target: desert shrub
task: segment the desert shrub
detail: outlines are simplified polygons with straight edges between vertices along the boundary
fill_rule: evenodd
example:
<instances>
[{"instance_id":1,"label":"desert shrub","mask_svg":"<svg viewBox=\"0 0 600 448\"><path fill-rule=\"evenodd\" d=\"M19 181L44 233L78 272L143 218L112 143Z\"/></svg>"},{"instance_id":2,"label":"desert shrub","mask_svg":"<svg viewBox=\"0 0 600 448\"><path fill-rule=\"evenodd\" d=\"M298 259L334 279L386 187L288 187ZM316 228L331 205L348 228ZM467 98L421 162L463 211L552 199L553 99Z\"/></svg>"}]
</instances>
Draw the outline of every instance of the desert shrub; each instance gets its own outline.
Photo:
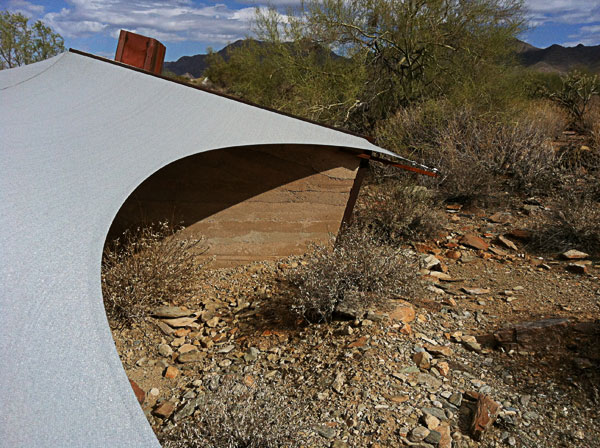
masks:
<instances>
[{"instance_id":1,"label":"desert shrub","mask_svg":"<svg viewBox=\"0 0 600 448\"><path fill-rule=\"evenodd\" d=\"M569 118L566 112L553 102L541 99L528 100L527 106L522 109L518 116L520 122L534 124L541 133L549 138L556 139L560 138L569 124Z\"/></svg>"},{"instance_id":2,"label":"desert shrub","mask_svg":"<svg viewBox=\"0 0 600 448\"><path fill-rule=\"evenodd\" d=\"M208 390L202 395L193 420L186 422L162 440L164 448L273 448L306 446L311 433L311 426L307 420L307 408L295 398L288 396L280 390L266 384L256 384L250 387L230 379L222 381L214 390Z\"/></svg>"},{"instance_id":3,"label":"desert shrub","mask_svg":"<svg viewBox=\"0 0 600 448\"><path fill-rule=\"evenodd\" d=\"M600 78L596 75L588 74L577 71L574 71L561 78L561 87L554 89L543 87L539 90L539 95L548 98L553 101L565 110L569 115L571 119L571 123L574 128L585 131L585 127L586 115L593 99L600 94Z\"/></svg>"},{"instance_id":4,"label":"desert shrub","mask_svg":"<svg viewBox=\"0 0 600 448\"><path fill-rule=\"evenodd\" d=\"M596 96L591 103L587 114L584 121L584 125L590 136L590 141L592 148L597 151L600 151L600 96Z\"/></svg>"},{"instance_id":5,"label":"desert shrub","mask_svg":"<svg viewBox=\"0 0 600 448\"><path fill-rule=\"evenodd\" d=\"M128 325L147 314L150 309L166 301L176 304L182 303L194 290L195 276L205 263L200 257L208 250L203 239L187 239L175 238L176 229L165 222L159 224L127 231L119 238L107 244L104 251L102 263L102 288L106 312L110 322L118 326Z\"/></svg>"},{"instance_id":6,"label":"desert shrub","mask_svg":"<svg viewBox=\"0 0 600 448\"><path fill-rule=\"evenodd\" d=\"M563 190L549 212L542 216L535 226L532 247L543 252L557 252L572 249L576 249L600 256L600 182L597 178L594 185L585 184L582 188L568 187Z\"/></svg>"},{"instance_id":7,"label":"desert shrub","mask_svg":"<svg viewBox=\"0 0 600 448\"><path fill-rule=\"evenodd\" d=\"M298 268L289 271L285 277L294 290L291 296L291 309L302 318L311 323L330 321L336 311L349 310L363 310L389 295L400 294L408 290L411 270L407 259L400 250L386 245L378 245L371 234L353 226L339 234L336 242L331 246L315 245Z\"/></svg>"},{"instance_id":8,"label":"desert shrub","mask_svg":"<svg viewBox=\"0 0 600 448\"><path fill-rule=\"evenodd\" d=\"M467 202L486 199L492 192L497 190L501 181L516 189L529 191L547 187L553 181L555 169L555 155L550 139L557 134L561 124L560 117L549 109L537 116L519 115L510 120L505 116L491 116L478 114L467 106L456 108L445 101L435 101L400 111L392 118L381 123L376 131L381 145L440 170L443 174L430 184L448 200Z\"/></svg>"},{"instance_id":9,"label":"desert shrub","mask_svg":"<svg viewBox=\"0 0 600 448\"><path fill-rule=\"evenodd\" d=\"M379 242L387 244L397 244L403 240L410 239L425 239L433 236L441 229L444 217L441 211L441 205L434 192L416 183L413 177L406 174L400 177L385 178L384 170L390 172L389 168L377 165L374 169L376 178L381 180L378 183L365 187L355 210L353 219L355 225L372 234Z\"/></svg>"}]
</instances>

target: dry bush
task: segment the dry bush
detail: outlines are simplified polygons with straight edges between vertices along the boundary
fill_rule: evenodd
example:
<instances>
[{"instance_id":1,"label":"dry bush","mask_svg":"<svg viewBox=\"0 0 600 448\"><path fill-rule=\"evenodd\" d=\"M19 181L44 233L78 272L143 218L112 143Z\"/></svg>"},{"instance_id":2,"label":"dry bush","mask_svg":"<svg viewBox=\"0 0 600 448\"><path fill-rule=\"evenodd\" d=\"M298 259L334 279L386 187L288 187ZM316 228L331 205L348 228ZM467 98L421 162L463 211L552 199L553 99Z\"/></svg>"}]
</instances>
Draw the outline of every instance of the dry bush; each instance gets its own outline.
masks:
<instances>
[{"instance_id":1,"label":"dry bush","mask_svg":"<svg viewBox=\"0 0 600 448\"><path fill-rule=\"evenodd\" d=\"M128 325L147 314L149 310L165 301L175 304L182 303L194 291L195 277L205 263L200 257L206 252L207 248L203 239L180 239L173 236L177 231L166 222L122 233L121 237L105 246L102 264L102 288L106 312L110 322L119 326Z\"/></svg>"},{"instance_id":2,"label":"dry bush","mask_svg":"<svg viewBox=\"0 0 600 448\"><path fill-rule=\"evenodd\" d=\"M230 379L222 381L213 391L209 390L203 395L195 413L195 418L185 423L170 434L162 441L164 448L273 448L306 446L312 432L312 424L307 420L309 413L306 405L267 384L260 383L250 387Z\"/></svg>"},{"instance_id":3,"label":"dry bush","mask_svg":"<svg viewBox=\"0 0 600 448\"><path fill-rule=\"evenodd\" d=\"M556 139L560 138L569 124L569 118L565 111L560 108L559 106L548 100L539 99L535 99L530 101L526 107L521 111L517 115L521 122L534 124L539 131L549 138Z\"/></svg>"},{"instance_id":4,"label":"dry bush","mask_svg":"<svg viewBox=\"0 0 600 448\"><path fill-rule=\"evenodd\" d=\"M534 121L527 122L523 120L512 124L492 123L486 130L491 138L487 146L481 149L492 156L491 168L494 173L508 176L510 185L518 190L531 193L546 190L555 183L558 171L556 154L551 144L551 140L548 136L548 130L544 129L543 123Z\"/></svg>"},{"instance_id":5,"label":"dry bush","mask_svg":"<svg viewBox=\"0 0 600 448\"><path fill-rule=\"evenodd\" d=\"M471 107L453 107L442 100L435 103L427 103L402 111L379 126L377 130L380 144L425 164L440 169L442 176L432 183L447 200L466 202L486 199L504 183L518 190L530 191L547 188L554 178L556 169L556 157L550 141L558 132L564 122L557 112L545 104L538 117L518 116L513 122L498 116L490 117L475 113Z\"/></svg>"},{"instance_id":6,"label":"dry bush","mask_svg":"<svg viewBox=\"0 0 600 448\"><path fill-rule=\"evenodd\" d=\"M600 96L596 96L592 102L585 118L584 124L587 131L589 132L592 149L596 151L596 152L600 152Z\"/></svg>"},{"instance_id":7,"label":"dry bush","mask_svg":"<svg viewBox=\"0 0 600 448\"><path fill-rule=\"evenodd\" d=\"M362 311L387 296L400 294L409 290L409 281L412 277L412 270L407 259L400 250L384 245L377 244L371 234L353 226L340 233L333 247L315 245L298 268L287 272L287 280L294 290L291 296L291 309L303 319L310 323L331 321L335 312L346 312L350 310Z\"/></svg>"},{"instance_id":8,"label":"dry bush","mask_svg":"<svg viewBox=\"0 0 600 448\"><path fill-rule=\"evenodd\" d=\"M557 199L550 212L542 216L541 220L535 225L534 238L532 244L532 248L545 252L560 252L572 249L577 249L595 255L600 255L600 182L597 178L594 185L585 185L583 189L566 188Z\"/></svg>"},{"instance_id":9,"label":"dry bush","mask_svg":"<svg viewBox=\"0 0 600 448\"><path fill-rule=\"evenodd\" d=\"M445 217L441 209L441 205L432 191L415 183L412 178L405 175L401 177L393 177L374 185L365 188L353 216L354 224L367 232L371 233L379 242L389 244L396 244L405 239L425 239L433 236L441 229ZM385 175L381 172L375 175L381 179ZM383 166L378 169L383 170Z\"/></svg>"}]
</instances>

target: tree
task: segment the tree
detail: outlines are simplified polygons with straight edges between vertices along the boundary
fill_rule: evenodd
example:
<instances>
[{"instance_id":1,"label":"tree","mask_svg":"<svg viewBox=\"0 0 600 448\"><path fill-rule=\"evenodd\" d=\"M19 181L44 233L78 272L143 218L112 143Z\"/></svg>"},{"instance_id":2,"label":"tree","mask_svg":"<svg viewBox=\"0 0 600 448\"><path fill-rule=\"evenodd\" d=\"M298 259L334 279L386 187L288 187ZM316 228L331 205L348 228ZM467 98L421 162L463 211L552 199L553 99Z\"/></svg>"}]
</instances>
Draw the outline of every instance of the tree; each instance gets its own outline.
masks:
<instances>
[{"instance_id":1,"label":"tree","mask_svg":"<svg viewBox=\"0 0 600 448\"><path fill-rule=\"evenodd\" d=\"M275 59L268 55L249 57L252 48L236 48L238 69L245 73L253 73L253 64L261 63L263 72L271 66L270 80L281 78L295 90L313 90L330 84L319 82L324 77L334 80L346 74L353 74L347 89L341 91L338 85L336 96L323 91L310 95L317 102L306 109L304 115L315 109L330 111L330 121L357 129L371 128L375 122L389 116L402 107L425 98L443 94L459 81L478 72L482 66L497 64L505 60L524 24L522 0L307 0L298 11L283 16L270 9L267 13L257 9L256 32L258 38L279 48L290 42L297 43L307 39L326 52L333 51L344 58L344 63L330 64L325 71L314 65L304 72L292 72L293 79L285 78L291 63L298 64L298 51L289 53L293 61L288 58ZM281 89L279 83L274 90L271 82L269 93L259 88L258 97L262 93L272 95ZM230 82L236 83L236 75L229 72Z\"/></svg>"},{"instance_id":2,"label":"tree","mask_svg":"<svg viewBox=\"0 0 600 448\"><path fill-rule=\"evenodd\" d=\"M64 43L63 38L49 27L39 20L34 23L31 27L28 24L29 19L20 13L11 13L7 11L0 11L0 69L11 68L40 61L56 55L64 51Z\"/></svg>"}]
</instances>

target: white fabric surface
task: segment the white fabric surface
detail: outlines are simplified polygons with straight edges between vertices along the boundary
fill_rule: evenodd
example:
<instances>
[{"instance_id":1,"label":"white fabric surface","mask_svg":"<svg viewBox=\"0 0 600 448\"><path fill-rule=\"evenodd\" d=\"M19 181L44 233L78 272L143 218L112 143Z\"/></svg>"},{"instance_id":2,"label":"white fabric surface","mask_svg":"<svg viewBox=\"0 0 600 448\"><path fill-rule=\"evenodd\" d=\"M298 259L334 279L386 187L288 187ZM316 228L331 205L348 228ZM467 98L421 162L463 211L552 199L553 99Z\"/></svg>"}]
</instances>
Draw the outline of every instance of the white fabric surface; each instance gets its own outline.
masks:
<instances>
[{"instance_id":1,"label":"white fabric surface","mask_svg":"<svg viewBox=\"0 0 600 448\"><path fill-rule=\"evenodd\" d=\"M389 154L364 139L274 113L78 54L65 53L43 62L0 72L0 409L0 447L151 447L159 445L136 400L123 369L109 329L103 305L100 280L102 247L111 222L124 201L142 181L168 163L195 153L235 146L274 144L307 144L356 148Z\"/></svg>"}]
</instances>

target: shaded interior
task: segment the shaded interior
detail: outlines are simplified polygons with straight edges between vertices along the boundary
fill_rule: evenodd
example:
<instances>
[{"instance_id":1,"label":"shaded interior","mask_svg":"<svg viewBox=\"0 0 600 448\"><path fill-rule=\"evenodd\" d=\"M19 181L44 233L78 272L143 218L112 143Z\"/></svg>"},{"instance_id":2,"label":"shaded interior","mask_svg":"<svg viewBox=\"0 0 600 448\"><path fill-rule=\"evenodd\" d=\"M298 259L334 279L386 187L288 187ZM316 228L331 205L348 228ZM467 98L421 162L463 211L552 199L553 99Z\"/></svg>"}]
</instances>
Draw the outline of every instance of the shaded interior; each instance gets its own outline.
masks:
<instances>
[{"instance_id":1,"label":"shaded interior","mask_svg":"<svg viewBox=\"0 0 600 448\"><path fill-rule=\"evenodd\" d=\"M269 145L231 148L201 153L177 161L163 168L144 181L123 204L110 229L108 239L112 240L126 229L167 220L171 223L184 226L181 236L205 236L210 247L207 255L215 258L213 267L227 266L303 253L311 242L323 242L337 233L346 209L360 160L353 154L337 148L297 145Z\"/></svg>"}]
</instances>

